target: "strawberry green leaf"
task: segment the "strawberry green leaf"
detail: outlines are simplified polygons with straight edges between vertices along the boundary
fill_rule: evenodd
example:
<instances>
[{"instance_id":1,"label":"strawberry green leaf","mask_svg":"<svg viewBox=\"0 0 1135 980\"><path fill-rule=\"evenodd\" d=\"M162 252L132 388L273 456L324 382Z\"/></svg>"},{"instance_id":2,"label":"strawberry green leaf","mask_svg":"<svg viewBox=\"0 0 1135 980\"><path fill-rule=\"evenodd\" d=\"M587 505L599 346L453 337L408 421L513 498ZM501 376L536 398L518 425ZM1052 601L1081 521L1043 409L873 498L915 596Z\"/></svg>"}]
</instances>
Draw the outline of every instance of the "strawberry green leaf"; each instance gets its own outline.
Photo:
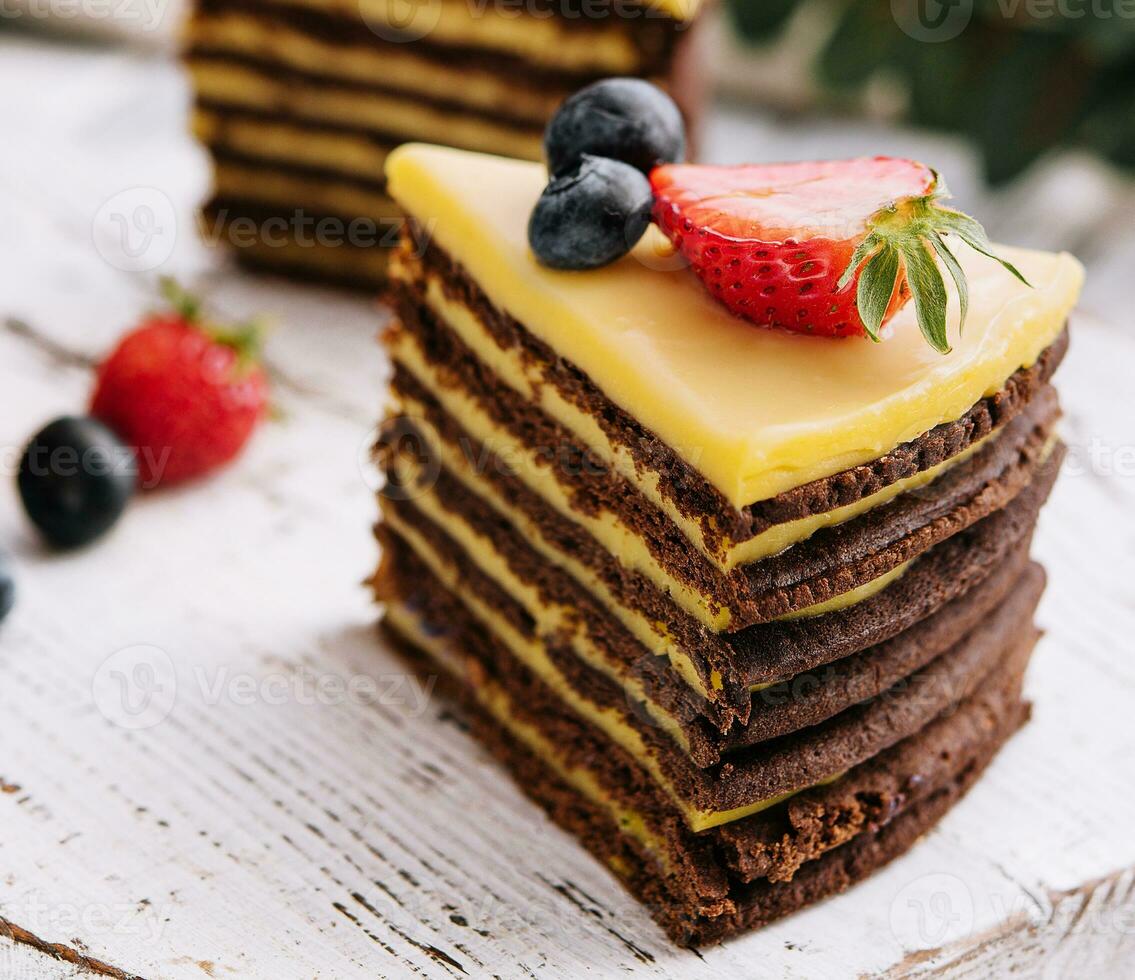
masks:
<instances>
[{"instance_id":1,"label":"strawberry green leaf","mask_svg":"<svg viewBox=\"0 0 1135 980\"><path fill-rule=\"evenodd\" d=\"M160 293L173 310L187 323L194 324L201 319L201 304L199 298L185 289L172 276L163 276L160 280Z\"/></svg>"},{"instance_id":2,"label":"strawberry green leaf","mask_svg":"<svg viewBox=\"0 0 1135 980\"><path fill-rule=\"evenodd\" d=\"M949 209L939 208L934 211L933 221L935 228L940 232L952 232L978 252L996 261L1026 286L1031 285L1019 270L1011 263L997 256L992 250L992 246L984 229L978 221L964 213Z\"/></svg>"},{"instance_id":3,"label":"strawberry green leaf","mask_svg":"<svg viewBox=\"0 0 1135 980\"><path fill-rule=\"evenodd\" d=\"M837 283L837 288L841 290L846 287L864 261L877 250L881 242L880 236L873 232L868 234L855 250L848 264Z\"/></svg>"},{"instance_id":4,"label":"strawberry green leaf","mask_svg":"<svg viewBox=\"0 0 1135 980\"><path fill-rule=\"evenodd\" d=\"M935 251L949 272L954 283L958 294L960 311L960 329L964 329L965 324L968 313L968 283L964 272L957 259L949 249L940 235L935 231L930 231L928 238Z\"/></svg>"},{"instance_id":5,"label":"strawberry green leaf","mask_svg":"<svg viewBox=\"0 0 1135 980\"><path fill-rule=\"evenodd\" d=\"M948 341L946 326L947 296L944 281L931 249L924 240L907 238L899 243L906 268L907 279L913 298L918 326L926 339L939 353L948 353L951 349Z\"/></svg>"},{"instance_id":6,"label":"strawberry green leaf","mask_svg":"<svg viewBox=\"0 0 1135 980\"><path fill-rule=\"evenodd\" d=\"M899 268L899 253L891 244L884 244L867 262L860 275L857 288L857 307L865 328L871 339L878 341L881 326L895 289Z\"/></svg>"}]
</instances>

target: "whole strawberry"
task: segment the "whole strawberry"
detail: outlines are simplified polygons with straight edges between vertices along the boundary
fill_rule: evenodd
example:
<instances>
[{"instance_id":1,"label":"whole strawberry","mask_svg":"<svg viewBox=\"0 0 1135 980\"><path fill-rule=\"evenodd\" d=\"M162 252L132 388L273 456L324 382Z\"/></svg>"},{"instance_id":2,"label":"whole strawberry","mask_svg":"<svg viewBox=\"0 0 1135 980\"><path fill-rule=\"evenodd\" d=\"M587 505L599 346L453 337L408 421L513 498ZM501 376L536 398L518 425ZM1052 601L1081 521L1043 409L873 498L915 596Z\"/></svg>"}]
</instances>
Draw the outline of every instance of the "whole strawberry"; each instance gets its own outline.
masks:
<instances>
[{"instance_id":1,"label":"whole strawberry","mask_svg":"<svg viewBox=\"0 0 1135 980\"><path fill-rule=\"evenodd\" d=\"M658 167L651 173L655 221L714 295L735 314L760 325L824 336L868 336L878 341L881 327L912 297L919 326L927 341L941 353L950 350L946 329L947 293L939 263L948 271L958 292L963 324L969 302L964 272L942 236L952 233L977 250L994 258L984 231L973 218L941 205L947 189L935 171L912 160L879 157L848 160L726 167L675 164ZM1013 274L1024 281L1012 264L999 260Z\"/></svg>"},{"instance_id":2,"label":"whole strawberry","mask_svg":"<svg viewBox=\"0 0 1135 980\"><path fill-rule=\"evenodd\" d=\"M99 368L91 406L92 414L109 426L138 455L139 485L145 488L172 484L198 477L232 460L242 449L267 410L269 384L257 360L262 331L255 323L227 330L205 321L198 301L167 279L162 287L171 309L150 315L138 328L127 334Z\"/></svg>"}]
</instances>

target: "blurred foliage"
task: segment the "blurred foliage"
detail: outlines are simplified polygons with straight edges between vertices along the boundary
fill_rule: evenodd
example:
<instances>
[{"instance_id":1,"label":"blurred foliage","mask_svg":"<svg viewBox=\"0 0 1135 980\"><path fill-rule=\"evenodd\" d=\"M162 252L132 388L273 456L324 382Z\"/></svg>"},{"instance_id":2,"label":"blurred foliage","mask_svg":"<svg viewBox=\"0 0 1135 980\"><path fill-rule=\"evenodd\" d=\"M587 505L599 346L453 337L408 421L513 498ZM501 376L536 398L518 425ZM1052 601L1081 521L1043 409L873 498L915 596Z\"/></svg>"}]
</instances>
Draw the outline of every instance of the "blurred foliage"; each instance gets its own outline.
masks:
<instances>
[{"instance_id":1,"label":"blurred foliage","mask_svg":"<svg viewBox=\"0 0 1135 980\"><path fill-rule=\"evenodd\" d=\"M813 68L818 79L834 101L855 99L869 81L882 74L900 81L907 94L910 121L967 135L980 147L989 179L996 184L1014 177L1046 151L1057 146L1079 146L1093 150L1125 168L1135 168L1135 2L1131 0L952 0L973 14L962 31L950 40L931 42L913 37L899 26L896 10L910 16L936 7L940 0L809 0L827 9L832 31L819 48ZM775 40L805 0L730 0L732 17L740 35L757 43Z\"/></svg>"}]
</instances>

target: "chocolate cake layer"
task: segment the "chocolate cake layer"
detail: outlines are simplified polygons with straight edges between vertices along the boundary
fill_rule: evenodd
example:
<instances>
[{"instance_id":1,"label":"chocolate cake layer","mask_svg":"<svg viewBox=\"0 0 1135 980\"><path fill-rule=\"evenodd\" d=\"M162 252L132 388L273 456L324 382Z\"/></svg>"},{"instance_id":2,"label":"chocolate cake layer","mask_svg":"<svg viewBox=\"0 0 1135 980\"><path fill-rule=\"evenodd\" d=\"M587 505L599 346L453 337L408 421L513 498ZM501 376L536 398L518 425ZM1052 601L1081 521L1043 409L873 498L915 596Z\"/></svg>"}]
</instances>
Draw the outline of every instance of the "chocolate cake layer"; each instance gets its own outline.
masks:
<instances>
[{"instance_id":1,"label":"chocolate cake layer","mask_svg":"<svg viewBox=\"0 0 1135 980\"><path fill-rule=\"evenodd\" d=\"M542 124L568 95L601 76L591 73L557 71L539 63L495 55L482 50L438 49L426 44L409 45L388 41L369 31L360 38L354 21L306 11L243 10L237 7L214 13L199 10L187 30L187 51L190 56L242 60L261 65L277 65L325 84L336 84L389 95L404 95L451 107L465 107L530 124ZM521 72L527 83L523 88L510 83Z\"/></svg>"},{"instance_id":2,"label":"chocolate cake layer","mask_svg":"<svg viewBox=\"0 0 1135 980\"><path fill-rule=\"evenodd\" d=\"M1059 366L1068 346L1066 333L1042 355L1036 364L1015 373L1000 391L978 402L962 418L939 426L875 460L737 510L690 465L598 390L580 370L559 356L507 314L495 308L476 283L411 220L412 254L400 258L395 270L400 279L394 294L401 318L436 329L445 326L424 299L430 282L437 283L447 300L467 309L502 352L515 353L527 364L537 366L544 384L600 427L610 447L625 451L632 460L635 473L648 473L658 481L657 490L666 503L700 529L698 544L711 557L720 558L731 542L744 542L776 525L844 507L953 458L1018 415Z\"/></svg>"},{"instance_id":3,"label":"chocolate cake layer","mask_svg":"<svg viewBox=\"0 0 1135 980\"><path fill-rule=\"evenodd\" d=\"M575 520L576 527L559 526L548 540L568 543L560 549L598 569L624 541L642 553L631 552L623 574L642 573L658 588L669 592L684 610L711 628L733 630L819 603L862 586L996 508L1017 493L1044 450L1059 407L1050 385L1042 386L1020 413L962 463L942 473L935 481L836 526L824 528L779 555L726 573L694 549L677 525L628 481L581 446L571 433L510 386L503 384L429 309L409 308L401 300L397 306L406 341L397 329L387 336L396 363L392 386L406 413L424 416L423 443L448 443L450 460L463 469L462 478L507 510L522 509L526 518L544 530L550 522ZM479 410L478 430L508 432L510 458L524 466L512 466L491 451L453 416L470 417ZM623 539L599 541L588 532L612 517L617 525L610 534ZM552 486L531 482L544 472L556 478Z\"/></svg>"},{"instance_id":4,"label":"chocolate cake layer","mask_svg":"<svg viewBox=\"0 0 1135 980\"><path fill-rule=\"evenodd\" d=\"M569 651L536 653L509 639L507 673L539 675L542 684L553 684L560 699L573 705L573 713L588 718L636 758L681 809L689 826L697 830L739 818L786 795L818 784L857 765L921 729L949 705L977 691L1015 638L1028 632L1035 598L1022 591L1020 600L1004 604L960 642L923 668L871 701L854 706L822 724L733 753L720 766L698 770L666 733L635 716L622 689L606 676L590 670ZM407 517L411 508L401 504L389 513L384 538L388 560L414 568L414 555L437 574L436 557L422 550L422 521ZM478 619L462 633L505 631L506 621L470 604ZM429 581L425 571L417 567L413 573L379 575L379 589L388 589L391 581ZM467 578L451 579L451 584L469 603ZM424 600L417 597L409 601L419 606ZM575 670L565 683L564 672Z\"/></svg>"},{"instance_id":5,"label":"chocolate cake layer","mask_svg":"<svg viewBox=\"0 0 1135 980\"><path fill-rule=\"evenodd\" d=\"M1013 504L932 551L897 581L874 597L848 609L811 618L765 624L727 636L711 634L683 617L664 595L641 580L635 590L614 574L607 582L618 601L639 611L643 626L633 634L622 619L571 576L549 564L506 521L441 468L431 475L435 516L464 526L500 558L494 586L504 595L528 594L526 614L535 618L545 607L566 610L565 617L579 620L593 654L590 662L676 725L689 752L707 765L761 704L749 688L791 678L887 641L979 586L996 593L996 587L981 584L1023 548L1057 471L1058 459L1052 459L1031 486ZM428 494L415 490L417 509L394 499L386 502L387 512L436 526L418 510ZM463 546L437 527L434 548L442 555L463 554ZM648 632L658 622L666 624L664 635ZM507 574L518 584L509 589L500 577ZM686 689L692 683L700 698Z\"/></svg>"},{"instance_id":6,"label":"chocolate cake layer","mask_svg":"<svg viewBox=\"0 0 1135 980\"><path fill-rule=\"evenodd\" d=\"M858 841L875 841L884 828L901 825L907 816L926 811L928 802L955 798L981 771L999 746L1024 720L1026 710L1019 700L1019 681L1025 653L1010 659L996 681L915 735L828 786L801 794L780 806L696 836L689 834L654 791L634 773L635 766L593 729L562 717L562 706L506 671L502 680L492 673L492 654L475 648L456 648L447 632L432 632L425 645L436 651L439 635L454 655L445 657L473 687L457 690L478 712L477 734L511 767L520 785L621 877L638 897L647 900L660 923L679 941L723 936L722 922L786 913L816 898L817 877L835 883L845 881L848 864L831 859ZM575 765L585 768L601 763L601 777L586 786L591 795L566 782ZM413 611L450 624L449 610L435 599ZM610 802L595 797L608 790L622 816L616 823ZM553 746L563 754L553 761L539 751ZM414 644L414 635L400 637Z\"/></svg>"},{"instance_id":7,"label":"chocolate cake layer","mask_svg":"<svg viewBox=\"0 0 1135 980\"><path fill-rule=\"evenodd\" d=\"M642 16L644 9L635 3L612 3L605 9L593 3L531 0L521 13L513 8L503 13L490 5L480 11L464 3L444 5L458 8L460 15L417 37L400 36L362 3L342 13L329 6L267 0L199 0L198 9L207 15L239 11L335 45L390 48L412 44L416 54L467 68L492 68L520 79L531 72L535 85L548 78L564 80L620 74L650 75L667 73L679 38L691 25L660 15ZM507 39L493 37L495 27L502 20L508 20ZM405 26L411 29L422 26L415 20ZM521 20L520 33L514 27Z\"/></svg>"},{"instance_id":8,"label":"chocolate cake layer","mask_svg":"<svg viewBox=\"0 0 1135 980\"><path fill-rule=\"evenodd\" d=\"M444 107L398 94L390 95L341 84L323 84L312 78L271 63L253 63L230 57L189 56L186 62L199 102L210 107L229 106L245 111L278 114L279 118L325 127L331 123L350 133L369 134L396 141L422 140L478 150L493 151L526 159L539 159L542 145L542 126L522 124L465 107Z\"/></svg>"},{"instance_id":9,"label":"chocolate cake layer","mask_svg":"<svg viewBox=\"0 0 1135 980\"><path fill-rule=\"evenodd\" d=\"M681 9L667 13L619 0L601 9L565 0L512 9L470 7L464 0L444 0L404 17L382 0L345 4L310 0L200 0L185 29L185 60L195 89L195 131L215 158L215 203L242 201L270 210L297 209L350 219L391 215L382 173L388 151L405 141L420 140L539 160L545 123L563 99L589 82L615 74L638 75L670 88L691 122L700 104L701 74L691 69L688 23ZM258 238L240 249L237 256L249 266L369 289L383 281L387 262L357 248L293 245L271 248Z\"/></svg>"},{"instance_id":10,"label":"chocolate cake layer","mask_svg":"<svg viewBox=\"0 0 1135 980\"><path fill-rule=\"evenodd\" d=\"M193 111L193 130L197 140L218 157L228 156L256 162L261 166L280 165L291 168L302 168L311 175L352 178L375 190L386 190L382 171L385 161L395 144L378 136L345 132L336 128L294 123L277 115L233 110L227 107L213 107L199 103Z\"/></svg>"},{"instance_id":11,"label":"chocolate cake layer","mask_svg":"<svg viewBox=\"0 0 1135 980\"><path fill-rule=\"evenodd\" d=\"M278 176L287 178L292 182L314 190L315 194L325 193L328 187L349 188L360 192L379 204L384 215L393 221L401 216L386 193L384 180L337 169L333 167L292 160L277 159L226 146L221 141L205 142L221 174L237 170L246 173L264 174L269 181ZM385 146L380 140L373 144L376 149ZM393 144L385 144L388 150Z\"/></svg>"},{"instance_id":12,"label":"chocolate cake layer","mask_svg":"<svg viewBox=\"0 0 1135 980\"><path fill-rule=\"evenodd\" d=\"M995 615L1002 606L1035 610L1045 587L1045 575L1040 566L1028 562L1029 538L1024 539L1006 557L1005 564L995 570L981 588L974 590L889 640L816 671L809 671L755 692L749 722L734 729L718 748L723 753L771 739L821 723L854 704L879 696L930 662L940 653L959 642L989 616Z\"/></svg>"},{"instance_id":13,"label":"chocolate cake layer","mask_svg":"<svg viewBox=\"0 0 1135 980\"><path fill-rule=\"evenodd\" d=\"M261 75L270 75L292 85L374 96L376 104L404 103L419 104L443 113L456 114L482 120L494 127L506 127L528 139L534 134L542 135L547 116L535 113L517 115L511 107L482 106L464 102L447 93L448 97L435 96L425 92L392 88L380 85L297 70L260 56L238 54L195 46L187 51L186 58L190 65L228 65L244 68ZM375 125L363 127L346 122L315 117L312 122L313 127L363 135L377 135L395 144L406 141L406 135ZM262 117L278 119L297 118L293 114L268 107L258 109L254 106L246 111L259 113ZM553 109L574 90L552 92L548 97ZM221 109L230 104L221 98L211 100L203 98L199 103ZM382 169L375 172L375 177L382 179Z\"/></svg>"}]
</instances>

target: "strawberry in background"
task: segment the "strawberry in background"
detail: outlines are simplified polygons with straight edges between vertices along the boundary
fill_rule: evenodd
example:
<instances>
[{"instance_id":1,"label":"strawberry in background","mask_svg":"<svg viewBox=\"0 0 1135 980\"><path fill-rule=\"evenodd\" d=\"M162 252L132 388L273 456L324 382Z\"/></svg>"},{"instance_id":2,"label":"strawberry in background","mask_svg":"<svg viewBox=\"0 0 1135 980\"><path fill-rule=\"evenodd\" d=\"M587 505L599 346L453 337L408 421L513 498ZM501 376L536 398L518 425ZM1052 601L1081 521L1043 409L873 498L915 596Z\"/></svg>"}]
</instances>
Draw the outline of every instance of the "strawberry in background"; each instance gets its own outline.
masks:
<instances>
[{"instance_id":1,"label":"strawberry in background","mask_svg":"<svg viewBox=\"0 0 1135 980\"><path fill-rule=\"evenodd\" d=\"M182 482L203 475L229 462L241 451L268 409L268 381L258 360L264 329L257 322L226 328L206 320L197 298L182 290L171 280L163 281L163 290L170 309L150 315L137 329L127 334L99 368L90 411L138 453L139 485L145 489Z\"/></svg>"},{"instance_id":2,"label":"strawberry in background","mask_svg":"<svg viewBox=\"0 0 1135 980\"><path fill-rule=\"evenodd\" d=\"M90 416L68 416L51 422L33 437L22 456L17 483L26 512L44 538L58 549L86 545L110 530L117 522L135 491L184 482L204 475L230 462L239 454L268 410L269 381L258 359L264 329L256 322L227 328L206 319L198 300L167 279L162 286L168 308L147 316L137 328L126 334L98 368Z\"/></svg>"}]
</instances>

